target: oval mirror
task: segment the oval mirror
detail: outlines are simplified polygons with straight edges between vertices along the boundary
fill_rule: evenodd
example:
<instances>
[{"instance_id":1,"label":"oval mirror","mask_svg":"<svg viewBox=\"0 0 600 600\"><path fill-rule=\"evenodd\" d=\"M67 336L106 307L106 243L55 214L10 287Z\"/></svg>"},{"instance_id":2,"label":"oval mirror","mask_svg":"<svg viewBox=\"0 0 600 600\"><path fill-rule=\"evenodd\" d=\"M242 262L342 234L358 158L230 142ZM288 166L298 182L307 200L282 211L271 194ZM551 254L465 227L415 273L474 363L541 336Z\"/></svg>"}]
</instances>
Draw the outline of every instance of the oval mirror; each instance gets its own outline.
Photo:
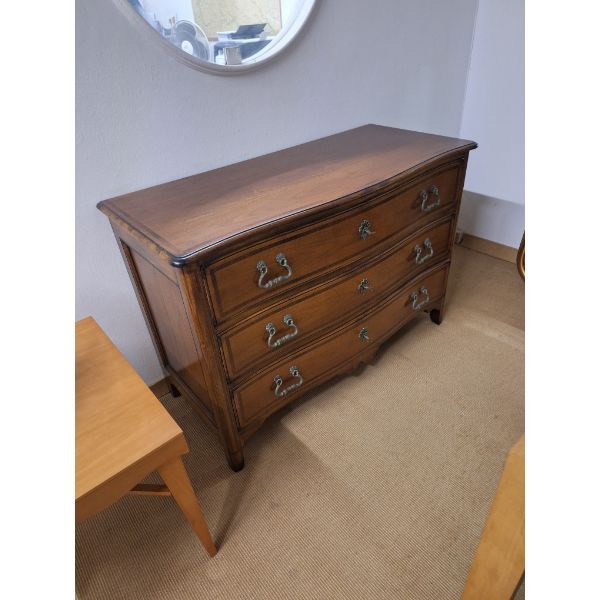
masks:
<instances>
[{"instance_id":1,"label":"oval mirror","mask_svg":"<svg viewBox=\"0 0 600 600\"><path fill-rule=\"evenodd\" d=\"M251 69L270 60L287 46L298 33L309 17L317 0L114 0L129 19L143 34L161 42L179 60L195 68L223 74L239 73Z\"/></svg>"}]
</instances>

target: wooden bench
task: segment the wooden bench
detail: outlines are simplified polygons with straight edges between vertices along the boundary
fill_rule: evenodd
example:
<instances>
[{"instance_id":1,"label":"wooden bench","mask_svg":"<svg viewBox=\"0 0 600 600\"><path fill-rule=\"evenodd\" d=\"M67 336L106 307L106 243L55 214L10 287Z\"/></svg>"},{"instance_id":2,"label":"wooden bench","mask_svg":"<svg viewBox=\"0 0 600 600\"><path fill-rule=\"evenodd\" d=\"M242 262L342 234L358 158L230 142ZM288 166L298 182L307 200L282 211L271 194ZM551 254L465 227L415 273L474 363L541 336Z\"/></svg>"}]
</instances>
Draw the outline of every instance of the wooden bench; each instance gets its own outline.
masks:
<instances>
[{"instance_id":1,"label":"wooden bench","mask_svg":"<svg viewBox=\"0 0 600 600\"><path fill-rule=\"evenodd\" d=\"M143 381L94 320L90 316L76 323L76 489L75 512L77 521L88 517L107 507L127 493L172 495L210 555L216 555L216 549L181 458L189 450L183 432ZM157 469L165 485L138 484L147 475Z\"/></svg>"}]
</instances>

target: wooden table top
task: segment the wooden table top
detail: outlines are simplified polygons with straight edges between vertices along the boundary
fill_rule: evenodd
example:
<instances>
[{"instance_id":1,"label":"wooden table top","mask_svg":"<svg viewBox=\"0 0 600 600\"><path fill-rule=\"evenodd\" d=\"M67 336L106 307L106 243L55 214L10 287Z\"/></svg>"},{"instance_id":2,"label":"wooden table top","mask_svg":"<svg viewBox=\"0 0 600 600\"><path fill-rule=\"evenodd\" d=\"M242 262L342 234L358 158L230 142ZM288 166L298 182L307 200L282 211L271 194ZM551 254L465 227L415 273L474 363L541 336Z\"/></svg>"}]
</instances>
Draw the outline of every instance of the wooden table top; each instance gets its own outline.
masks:
<instances>
[{"instance_id":1,"label":"wooden table top","mask_svg":"<svg viewBox=\"0 0 600 600\"><path fill-rule=\"evenodd\" d=\"M471 141L375 125L367 125L269 154L104 201L97 206L111 217L116 217L171 256L179 265L236 236L255 232L274 223L311 210L321 210L324 205L333 205L337 200L391 183L408 172L419 169L453 153L476 147Z\"/></svg>"},{"instance_id":2,"label":"wooden table top","mask_svg":"<svg viewBox=\"0 0 600 600\"><path fill-rule=\"evenodd\" d=\"M92 318L88 317L76 323L76 513L78 501L104 487L103 499L91 502L95 506L86 507L86 515L102 508L125 493L145 476L169 459L187 452L187 444L180 428L124 357Z\"/></svg>"}]
</instances>

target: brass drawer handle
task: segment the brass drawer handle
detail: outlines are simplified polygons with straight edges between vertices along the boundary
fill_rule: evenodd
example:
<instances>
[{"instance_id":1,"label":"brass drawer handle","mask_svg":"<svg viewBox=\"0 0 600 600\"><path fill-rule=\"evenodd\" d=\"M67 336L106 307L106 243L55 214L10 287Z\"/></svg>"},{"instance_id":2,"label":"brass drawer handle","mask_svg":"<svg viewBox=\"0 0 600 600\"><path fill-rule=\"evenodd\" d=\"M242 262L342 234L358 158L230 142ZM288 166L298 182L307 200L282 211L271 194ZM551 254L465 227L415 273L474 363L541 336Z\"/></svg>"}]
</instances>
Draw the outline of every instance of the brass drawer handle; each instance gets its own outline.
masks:
<instances>
[{"instance_id":1,"label":"brass drawer handle","mask_svg":"<svg viewBox=\"0 0 600 600\"><path fill-rule=\"evenodd\" d=\"M279 265L287 270L287 274L276 277L266 282L262 282L268 271L268 268L265 261L261 260L257 262L257 270L259 271L260 275L258 282L258 286L263 289L269 289L288 279L292 276L292 269L283 253L279 253L276 257L276 261Z\"/></svg>"},{"instance_id":2,"label":"brass drawer handle","mask_svg":"<svg viewBox=\"0 0 600 600\"><path fill-rule=\"evenodd\" d=\"M424 190L420 192L421 204L421 212L428 212L440 206L441 200L438 188L433 184L428 192ZM428 204L429 197L429 193L436 197L432 203Z\"/></svg>"},{"instance_id":3,"label":"brass drawer handle","mask_svg":"<svg viewBox=\"0 0 600 600\"><path fill-rule=\"evenodd\" d=\"M299 333L299 329L295 324L291 315L285 315L282 320L286 326L292 328L293 331L284 335L277 340L273 340L274 335L278 332L273 323L268 323L266 326L266 330L269 334L267 343L269 348L274 349L278 348L292 339Z\"/></svg>"},{"instance_id":4,"label":"brass drawer handle","mask_svg":"<svg viewBox=\"0 0 600 600\"><path fill-rule=\"evenodd\" d=\"M424 300L417 304L417 301L419 297L419 293L414 292L409 296L412 301L412 307L414 310L418 310L429 303L430 299L428 289L423 286L420 290L420 294L421 294L426 296Z\"/></svg>"},{"instance_id":5,"label":"brass drawer handle","mask_svg":"<svg viewBox=\"0 0 600 600\"><path fill-rule=\"evenodd\" d=\"M415 259L415 263L418 265L422 264L426 261L433 257L434 253L431 241L428 238L424 240L423 244L428 251L428 254L423 254L423 249L418 243L414 249L416 255Z\"/></svg>"},{"instance_id":6,"label":"brass drawer handle","mask_svg":"<svg viewBox=\"0 0 600 600\"><path fill-rule=\"evenodd\" d=\"M279 374L274 377L274 382L276 386L275 391L275 396L279 398L284 397L288 394L297 389L302 385L304 381L298 369L299 368L295 366L291 366L289 370L290 374L294 377L298 379L298 381L294 383L283 389L280 389L283 384L283 380Z\"/></svg>"},{"instance_id":7,"label":"brass drawer handle","mask_svg":"<svg viewBox=\"0 0 600 600\"><path fill-rule=\"evenodd\" d=\"M363 342L368 342L371 340L368 336L368 329L367 327L363 327L360 331L358 335L360 341Z\"/></svg>"},{"instance_id":8,"label":"brass drawer handle","mask_svg":"<svg viewBox=\"0 0 600 600\"><path fill-rule=\"evenodd\" d=\"M359 293L364 293L372 290L371 286L370 288L369 282L367 278L363 278L360 282L357 287Z\"/></svg>"},{"instance_id":9,"label":"brass drawer handle","mask_svg":"<svg viewBox=\"0 0 600 600\"><path fill-rule=\"evenodd\" d=\"M371 235L373 235L377 232L371 231L371 225L369 221L367 220L363 220L360 224L358 230L360 238L364 240Z\"/></svg>"}]
</instances>

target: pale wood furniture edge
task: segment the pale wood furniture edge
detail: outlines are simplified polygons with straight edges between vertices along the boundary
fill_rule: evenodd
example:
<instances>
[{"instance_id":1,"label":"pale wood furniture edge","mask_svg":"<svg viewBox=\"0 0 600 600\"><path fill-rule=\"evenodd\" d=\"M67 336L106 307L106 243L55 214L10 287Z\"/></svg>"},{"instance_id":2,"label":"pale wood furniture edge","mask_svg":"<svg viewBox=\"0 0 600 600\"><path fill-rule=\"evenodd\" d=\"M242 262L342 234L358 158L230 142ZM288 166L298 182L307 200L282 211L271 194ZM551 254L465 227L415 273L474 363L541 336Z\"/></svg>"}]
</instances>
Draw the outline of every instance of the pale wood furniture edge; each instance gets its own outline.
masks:
<instances>
[{"instance_id":1,"label":"pale wood furniture edge","mask_svg":"<svg viewBox=\"0 0 600 600\"><path fill-rule=\"evenodd\" d=\"M87 518L111 505L129 491L145 477L174 456L179 456L188 452L188 447L182 432L180 439L173 443L166 444L123 471L77 498L75 510L77 521Z\"/></svg>"},{"instance_id":2,"label":"pale wood furniture edge","mask_svg":"<svg viewBox=\"0 0 600 600\"><path fill-rule=\"evenodd\" d=\"M97 513L128 493L140 495L172 495L207 551L213 557L216 550L181 458L189 449L182 431L135 371L91 316L76 323L76 470L75 519L79 521ZM135 430L130 437L125 430L121 430L123 417L133 418L137 409L145 409L148 415L138 415L150 435L156 434L160 440L152 449L152 439L147 440ZM96 449L103 439L124 441L122 446L113 448L114 461L104 455L99 465ZM139 484L140 480L156 469L167 485ZM117 396L120 384L131 400L114 402L112 397ZM112 385L98 385L98 381L103 381L108 377L113 377Z\"/></svg>"},{"instance_id":3,"label":"pale wood furniture edge","mask_svg":"<svg viewBox=\"0 0 600 600\"><path fill-rule=\"evenodd\" d=\"M475 557L472 564L461 600L509 600L513 595L523 576L525 568L525 544L524 540L525 528L525 441L523 435L509 452L493 503L488 516Z\"/></svg>"},{"instance_id":4,"label":"pale wood furniture edge","mask_svg":"<svg viewBox=\"0 0 600 600\"><path fill-rule=\"evenodd\" d=\"M189 478L182 461L180 457L176 457L162 465L158 470L161 477L210 556L214 556L217 552Z\"/></svg>"},{"instance_id":5,"label":"pale wood furniture edge","mask_svg":"<svg viewBox=\"0 0 600 600\"><path fill-rule=\"evenodd\" d=\"M524 281L525 279L525 233L523 233L522 239L519 247L516 259L517 267L519 274Z\"/></svg>"}]
</instances>

